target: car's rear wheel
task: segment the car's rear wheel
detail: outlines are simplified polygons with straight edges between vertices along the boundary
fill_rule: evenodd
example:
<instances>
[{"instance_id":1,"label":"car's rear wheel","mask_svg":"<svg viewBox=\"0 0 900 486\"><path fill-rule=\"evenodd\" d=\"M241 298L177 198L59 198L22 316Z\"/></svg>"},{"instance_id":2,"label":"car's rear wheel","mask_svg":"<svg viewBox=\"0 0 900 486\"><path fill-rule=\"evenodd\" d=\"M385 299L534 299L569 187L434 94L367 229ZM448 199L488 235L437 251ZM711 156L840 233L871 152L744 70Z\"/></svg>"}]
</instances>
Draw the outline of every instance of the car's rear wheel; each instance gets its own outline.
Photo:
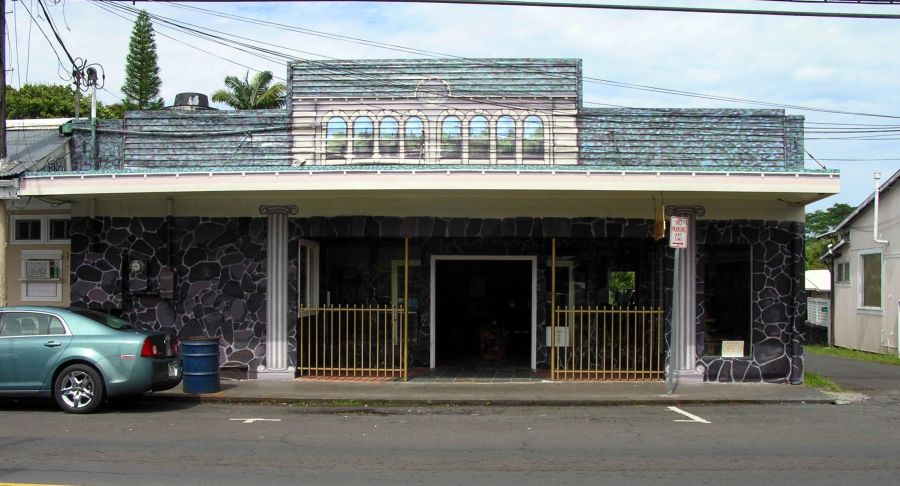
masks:
<instances>
[{"instance_id":1,"label":"car's rear wheel","mask_svg":"<svg viewBox=\"0 0 900 486\"><path fill-rule=\"evenodd\" d=\"M104 383L98 372L90 366L82 364L75 364L65 368L56 378L54 386L54 396L58 404L65 413L89 413L95 410L102 402L104 394Z\"/></svg>"}]
</instances>

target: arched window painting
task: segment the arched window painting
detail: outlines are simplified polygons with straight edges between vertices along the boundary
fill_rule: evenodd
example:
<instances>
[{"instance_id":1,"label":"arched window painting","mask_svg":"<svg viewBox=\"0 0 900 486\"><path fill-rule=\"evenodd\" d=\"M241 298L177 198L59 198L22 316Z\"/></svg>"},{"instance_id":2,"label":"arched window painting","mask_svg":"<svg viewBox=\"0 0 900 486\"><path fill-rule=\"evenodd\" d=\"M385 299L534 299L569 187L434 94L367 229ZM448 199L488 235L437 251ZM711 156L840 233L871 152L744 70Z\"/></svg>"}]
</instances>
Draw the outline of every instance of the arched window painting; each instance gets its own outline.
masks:
<instances>
[{"instance_id":1,"label":"arched window painting","mask_svg":"<svg viewBox=\"0 0 900 486\"><path fill-rule=\"evenodd\" d=\"M406 159L415 159L421 161L424 157L424 126L422 120L417 117L412 117L405 121L404 131L405 155Z\"/></svg>"},{"instance_id":2,"label":"arched window painting","mask_svg":"<svg viewBox=\"0 0 900 486\"><path fill-rule=\"evenodd\" d=\"M454 116L449 116L443 120L441 131L441 157L447 159L457 159L461 158L462 147L461 124L460 119Z\"/></svg>"},{"instance_id":3,"label":"arched window painting","mask_svg":"<svg viewBox=\"0 0 900 486\"><path fill-rule=\"evenodd\" d=\"M399 125L396 119L392 117L387 117L380 122L379 129L379 151L381 155L388 156L396 156L399 152Z\"/></svg>"},{"instance_id":4,"label":"arched window painting","mask_svg":"<svg viewBox=\"0 0 900 486\"><path fill-rule=\"evenodd\" d=\"M536 116L529 116L524 120L523 129L523 158L530 159L544 159L543 129L543 124L540 118Z\"/></svg>"},{"instance_id":5,"label":"arched window painting","mask_svg":"<svg viewBox=\"0 0 900 486\"><path fill-rule=\"evenodd\" d=\"M373 153L374 143L374 139L373 135L374 127L372 120L367 117L359 117L354 123L354 139L353 152L356 157L371 157Z\"/></svg>"},{"instance_id":6,"label":"arched window painting","mask_svg":"<svg viewBox=\"0 0 900 486\"><path fill-rule=\"evenodd\" d=\"M326 123L326 158L331 159L344 158L347 150L347 124L341 117L333 117Z\"/></svg>"},{"instance_id":7,"label":"arched window painting","mask_svg":"<svg viewBox=\"0 0 900 486\"><path fill-rule=\"evenodd\" d=\"M490 150L489 127L488 120L482 116L477 116L471 119L469 126L469 159L488 159Z\"/></svg>"},{"instance_id":8,"label":"arched window painting","mask_svg":"<svg viewBox=\"0 0 900 486\"><path fill-rule=\"evenodd\" d=\"M497 155L498 159L515 159L515 121L510 116L502 116L497 122Z\"/></svg>"}]
</instances>

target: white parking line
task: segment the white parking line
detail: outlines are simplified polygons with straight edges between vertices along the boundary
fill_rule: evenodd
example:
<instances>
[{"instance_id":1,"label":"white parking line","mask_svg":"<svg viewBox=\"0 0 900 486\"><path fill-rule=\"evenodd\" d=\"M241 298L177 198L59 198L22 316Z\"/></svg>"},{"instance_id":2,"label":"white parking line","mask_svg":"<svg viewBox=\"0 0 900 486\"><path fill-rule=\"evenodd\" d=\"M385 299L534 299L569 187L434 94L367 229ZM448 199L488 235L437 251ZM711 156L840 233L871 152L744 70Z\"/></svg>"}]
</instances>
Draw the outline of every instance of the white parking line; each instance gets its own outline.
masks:
<instances>
[{"instance_id":1,"label":"white parking line","mask_svg":"<svg viewBox=\"0 0 900 486\"><path fill-rule=\"evenodd\" d=\"M685 416L691 420L674 420L674 422L683 422L698 423L709 424L712 423L696 415L687 412L678 408L679 407L670 406L668 409L675 412Z\"/></svg>"},{"instance_id":2,"label":"white parking line","mask_svg":"<svg viewBox=\"0 0 900 486\"><path fill-rule=\"evenodd\" d=\"M246 424L251 424L257 422L280 422L282 419L277 419L255 418L230 418L229 421L240 421Z\"/></svg>"}]
</instances>

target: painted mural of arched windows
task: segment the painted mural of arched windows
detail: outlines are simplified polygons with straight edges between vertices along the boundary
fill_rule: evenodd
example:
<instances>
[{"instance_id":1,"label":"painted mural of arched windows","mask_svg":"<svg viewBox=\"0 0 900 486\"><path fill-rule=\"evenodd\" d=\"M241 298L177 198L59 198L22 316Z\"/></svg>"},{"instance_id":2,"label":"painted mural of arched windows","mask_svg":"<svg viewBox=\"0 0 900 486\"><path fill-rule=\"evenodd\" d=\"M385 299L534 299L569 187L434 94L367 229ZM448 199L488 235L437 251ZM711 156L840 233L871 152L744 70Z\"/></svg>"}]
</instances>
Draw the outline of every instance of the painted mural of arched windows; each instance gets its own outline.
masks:
<instances>
[{"instance_id":1,"label":"painted mural of arched windows","mask_svg":"<svg viewBox=\"0 0 900 486\"><path fill-rule=\"evenodd\" d=\"M423 115L413 111L408 117L394 114L374 115L365 112L356 114L335 112L334 116L326 116L324 150L326 159L351 159L362 162L369 158L374 162L436 162L435 158L458 163L491 163L506 164L547 159L545 120L537 115L506 112L494 114L479 112L472 113L450 112L437 119L437 125L430 128Z\"/></svg>"},{"instance_id":2,"label":"painted mural of arched windows","mask_svg":"<svg viewBox=\"0 0 900 486\"><path fill-rule=\"evenodd\" d=\"M347 152L347 124L341 117L331 117L326 124L326 145L325 150L327 159L335 159L344 158Z\"/></svg>"},{"instance_id":3,"label":"painted mural of arched windows","mask_svg":"<svg viewBox=\"0 0 900 486\"><path fill-rule=\"evenodd\" d=\"M441 125L441 158L448 159L460 159L462 155L462 125L460 119L455 116L448 116L443 121Z\"/></svg>"},{"instance_id":4,"label":"painted mural of arched windows","mask_svg":"<svg viewBox=\"0 0 900 486\"><path fill-rule=\"evenodd\" d=\"M399 125L396 119L392 117L387 117L382 119L379 125L379 153L383 156L396 156L399 152Z\"/></svg>"},{"instance_id":5,"label":"painted mural of arched windows","mask_svg":"<svg viewBox=\"0 0 900 486\"><path fill-rule=\"evenodd\" d=\"M405 142L404 153L406 159L420 159L423 157L424 143L424 124L420 118L415 116L407 119L404 128L404 144Z\"/></svg>"},{"instance_id":6,"label":"painted mural of arched windows","mask_svg":"<svg viewBox=\"0 0 900 486\"><path fill-rule=\"evenodd\" d=\"M516 154L516 127L515 120L510 116L503 116L498 119L496 129L497 159L514 159Z\"/></svg>"},{"instance_id":7,"label":"painted mural of arched windows","mask_svg":"<svg viewBox=\"0 0 900 486\"><path fill-rule=\"evenodd\" d=\"M374 126L372 120L368 117L363 116L356 119L353 126L353 153L355 157L371 157L374 150Z\"/></svg>"},{"instance_id":8,"label":"painted mural of arched windows","mask_svg":"<svg viewBox=\"0 0 900 486\"><path fill-rule=\"evenodd\" d=\"M486 117L478 115L472 118L469 123L469 159L489 159L490 155L490 138L489 123Z\"/></svg>"},{"instance_id":9,"label":"painted mural of arched windows","mask_svg":"<svg viewBox=\"0 0 900 486\"><path fill-rule=\"evenodd\" d=\"M522 151L524 159L544 159L543 129L543 123L539 117L531 115L525 118L523 124Z\"/></svg>"}]
</instances>

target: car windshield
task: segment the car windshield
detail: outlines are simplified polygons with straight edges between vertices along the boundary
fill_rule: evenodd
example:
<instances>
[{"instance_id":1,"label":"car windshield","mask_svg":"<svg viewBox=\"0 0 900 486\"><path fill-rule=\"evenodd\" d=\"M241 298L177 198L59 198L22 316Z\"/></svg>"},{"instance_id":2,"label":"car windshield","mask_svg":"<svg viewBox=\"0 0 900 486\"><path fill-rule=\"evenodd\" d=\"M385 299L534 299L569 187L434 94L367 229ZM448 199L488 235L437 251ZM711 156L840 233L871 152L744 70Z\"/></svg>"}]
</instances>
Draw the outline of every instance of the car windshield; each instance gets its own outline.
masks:
<instances>
[{"instance_id":1,"label":"car windshield","mask_svg":"<svg viewBox=\"0 0 900 486\"><path fill-rule=\"evenodd\" d=\"M121 330L127 330L136 328L132 324L122 319L100 312L92 310L77 308L69 308L70 311L80 316L87 318L112 329Z\"/></svg>"}]
</instances>

